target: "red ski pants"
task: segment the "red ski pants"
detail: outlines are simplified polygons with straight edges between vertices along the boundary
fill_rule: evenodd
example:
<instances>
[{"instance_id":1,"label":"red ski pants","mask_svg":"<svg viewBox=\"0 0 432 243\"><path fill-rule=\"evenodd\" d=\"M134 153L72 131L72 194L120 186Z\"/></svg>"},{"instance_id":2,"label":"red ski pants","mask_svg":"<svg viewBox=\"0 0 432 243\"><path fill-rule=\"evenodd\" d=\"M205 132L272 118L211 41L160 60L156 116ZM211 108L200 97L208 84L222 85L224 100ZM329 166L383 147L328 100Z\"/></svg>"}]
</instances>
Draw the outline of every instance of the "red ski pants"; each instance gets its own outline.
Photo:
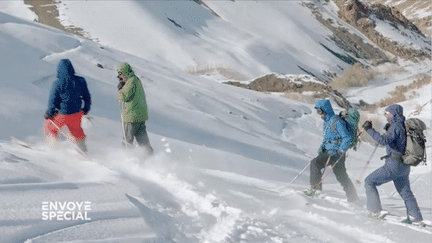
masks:
<instances>
[{"instance_id":1,"label":"red ski pants","mask_svg":"<svg viewBox=\"0 0 432 243\"><path fill-rule=\"evenodd\" d=\"M58 114L51 120L45 120L44 123L44 130L46 135L50 135L55 137L56 139L58 136L59 129L63 127L63 126L67 126L70 132L76 140L76 141L80 141L85 139L85 135L83 129L81 128L81 124L82 116L85 114L81 111L73 114L64 115L62 114Z\"/></svg>"}]
</instances>

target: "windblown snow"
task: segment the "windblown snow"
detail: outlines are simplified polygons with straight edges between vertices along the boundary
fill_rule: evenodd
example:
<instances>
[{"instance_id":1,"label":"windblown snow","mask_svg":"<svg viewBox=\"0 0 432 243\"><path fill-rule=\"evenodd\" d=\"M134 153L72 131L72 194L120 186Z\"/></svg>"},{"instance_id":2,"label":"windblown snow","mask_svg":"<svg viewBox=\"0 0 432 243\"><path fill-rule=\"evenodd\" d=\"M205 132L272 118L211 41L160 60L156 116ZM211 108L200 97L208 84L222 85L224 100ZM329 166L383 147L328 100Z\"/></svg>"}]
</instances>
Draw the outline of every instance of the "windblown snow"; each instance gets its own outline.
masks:
<instances>
[{"instance_id":1,"label":"windblown snow","mask_svg":"<svg viewBox=\"0 0 432 243\"><path fill-rule=\"evenodd\" d=\"M275 94L262 93L222 84L219 76L193 75L184 72L188 66L220 64L242 73L249 79L269 73L284 75L304 75L298 65L319 75L324 70L337 70L348 65L322 47L320 42L343 53L338 47L327 39L328 31L313 18L308 9L294 1L259 2L243 1L206 1L208 9L193 2L121 1L65 1L59 5L62 20L83 28L92 40L60 31L31 21L34 17L21 1L0 2L0 57L2 61L0 91L0 242L193 242L324 242L360 242L365 243L432 242L432 229L405 225L392 221L376 221L359 216L346 201L342 188L331 173L324 182L325 200L311 200L297 192L309 187L309 169L305 170L294 182L289 184L310 162L322 141L322 122L314 110L314 104L294 101ZM93 103L88 118L82 122L87 136L90 159L82 157L64 136L56 148L49 148L44 141L42 127L50 87L54 80L58 61L64 58L70 59L77 73L87 80ZM122 134L119 105L116 96L117 82L115 69L120 62L128 62L143 83L149 107L149 120L146 124L155 156L146 160L138 147L128 153L121 146ZM362 99L371 103L383 97L397 85L408 84L420 74L431 74L431 60L415 62L398 60L405 70L374 81L370 86L350 90L347 95L352 103ZM427 224L431 222L431 162L427 166L412 168L411 185ZM431 125L431 84L420 90L415 98L401 103L407 116L424 104L421 114L413 115ZM373 150L373 145L362 143L358 151L350 151L346 163L350 179L356 180ZM392 183L380 187L381 200L385 209L402 218L407 211ZM385 155L385 149L379 147L364 175L368 174L383 164L379 157ZM382 114L368 114L377 130L381 131L386 119ZM356 188L363 204L366 200L362 181ZM29 148L10 138L15 137L29 144ZM430 142L430 126L425 134ZM343 110L332 102L336 111ZM43 215L53 215L50 221ZM428 146L427 157L432 157ZM385 72L387 65L380 67Z\"/></svg>"}]
</instances>

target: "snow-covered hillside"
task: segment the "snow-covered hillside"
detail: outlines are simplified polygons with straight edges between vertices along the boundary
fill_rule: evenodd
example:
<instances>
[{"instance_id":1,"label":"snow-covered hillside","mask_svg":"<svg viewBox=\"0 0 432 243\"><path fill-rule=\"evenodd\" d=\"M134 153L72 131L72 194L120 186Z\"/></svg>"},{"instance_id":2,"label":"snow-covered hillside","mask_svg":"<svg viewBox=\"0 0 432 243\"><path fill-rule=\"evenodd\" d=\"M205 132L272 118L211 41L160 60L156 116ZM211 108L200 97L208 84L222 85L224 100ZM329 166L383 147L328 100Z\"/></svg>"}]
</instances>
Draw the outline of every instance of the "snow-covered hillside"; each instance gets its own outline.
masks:
<instances>
[{"instance_id":1,"label":"snow-covered hillside","mask_svg":"<svg viewBox=\"0 0 432 243\"><path fill-rule=\"evenodd\" d=\"M302 65L318 72L346 64L321 47L319 41L337 50L337 46L325 39L326 30L308 16L305 9L298 4L278 2L268 5L258 2L209 2L208 6L219 14L219 18L194 2L174 2L168 6L149 1L108 1L95 12L92 1L67 2L63 18L68 19L98 39L99 43L26 20L31 18L24 6L3 2L0 6L9 11L0 11L0 71L2 75L0 88L0 242L340 242L408 242L415 238L418 242L430 242L432 235L430 228L417 228L390 221L376 221L360 217L346 201L341 187L332 174L323 182L327 199L308 199L296 192L310 186L308 169L291 184L290 183L315 155L322 138L322 121L313 111L314 105L292 101L277 95L256 92L215 82L212 77L193 76L184 72L186 66L206 62L222 63L251 77L268 72L300 74L295 65ZM69 57L78 74L86 78L94 102L90 113L92 120L84 119L83 125L88 138L90 160L80 156L64 138L57 148L47 148L42 135L43 116L58 60ZM115 67L123 61L129 62L143 83L149 106L148 131L156 156L143 161L139 149L127 154L121 147L122 132L116 90L117 83ZM419 73L430 73L430 61L417 63L399 61L407 70L386 80L380 78L368 87L349 91L349 100L356 102L360 99L374 102L397 84L408 84ZM431 180L431 165L414 168L411 175L412 187L427 223L432 219L430 186ZM63 204L67 202L84 203L89 206L85 220L44 220L46 202ZM356 181L374 146L363 143L357 152L350 151L346 164L351 179ZM392 185L388 184L380 188L384 208L403 218L406 208ZM428 85L420 92L418 98L402 103L407 114L430 100L432 86ZM365 174L383 165L379 158L385 153L384 148L379 148ZM418 117L431 124L430 102ZM12 135L32 144L31 150L10 141ZM379 131L384 123L384 116L369 114L380 123L374 125ZM363 204L365 197L363 183L356 187ZM85 4L82 15L78 15L78 3ZM151 27L156 32L151 36L144 30ZM268 29L269 23L282 28L276 30ZM188 17L202 16L194 21L186 21ZM175 27L171 19L184 28ZM267 54L278 56L270 60Z\"/></svg>"},{"instance_id":2,"label":"snow-covered hillside","mask_svg":"<svg viewBox=\"0 0 432 243\"><path fill-rule=\"evenodd\" d=\"M347 59L357 59L361 60L363 55L373 56L379 51L374 43L366 38L359 30L341 21L338 17L338 8L333 1L325 2L277 1L273 2L257 1L209 1L203 6L193 1L133 1L123 2L115 1L102 3L98 1L68 1L59 4L60 19L64 25L78 26L84 29L87 36L104 44L161 64L184 70L189 67L216 65L233 69L249 79L272 72L290 74L303 74L307 71L326 81L328 79L324 73L338 73L348 66ZM430 47L430 43L424 43L425 39L401 28L389 22L380 22L378 31L385 37L403 44L409 43L417 49ZM348 37L341 37L333 32L335 28L343 30ZM323 25L323 20L332 23L333 28ZM393 58L392 54L387 53L388 58ZM363 39L363 43L358 42L357 38ZM376 61L384 57L377 57Z\"/></svg>"}]
</instances>

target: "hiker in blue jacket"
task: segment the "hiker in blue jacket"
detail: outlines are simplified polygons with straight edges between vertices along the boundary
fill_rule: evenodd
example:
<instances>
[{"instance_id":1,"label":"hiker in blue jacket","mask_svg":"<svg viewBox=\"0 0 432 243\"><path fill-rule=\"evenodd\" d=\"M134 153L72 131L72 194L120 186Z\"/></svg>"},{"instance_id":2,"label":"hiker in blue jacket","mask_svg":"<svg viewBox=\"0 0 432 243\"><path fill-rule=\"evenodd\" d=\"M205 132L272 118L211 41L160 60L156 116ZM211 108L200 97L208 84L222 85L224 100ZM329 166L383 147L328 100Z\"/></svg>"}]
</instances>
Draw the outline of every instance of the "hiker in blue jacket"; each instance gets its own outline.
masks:
<instances>
[{"instance_id":1,"label":"hiker in blue jacket","mask_svg":"<svg viewBox=\"0 0 432 243\"><path fill-rule=\"evenodd\" d=\"M317 112L321 117L324 120L323 129L324 138L318 152L318 156L311 161L310 170L310 182L311 188L305 192L308 195L312 196L322 190L322 184L321 182L322 174L321 170L327 166L334 165L333 171L338 181L342 186L349 202L354 202L358 200L357 193L353 184L346 171L345 162L346 156L346 152L348 149L351 141L349 132L344 121L338 118L333 109L329 100L319 100L316 105L315 108ZM333 123L337 133L332 128Z\"/></svg>"},{"instance_id":2,"label":"hiker in blue jacket","mask_svg":"<svg viewBox=\"0 0 432 243\"><path fill-rule=\"evenodd\" d=\"M379 217L383 213L377 187L392 180L396 188L396 189L403 199L407 208L408 220L410 220L409 216L413 217L412 222L421 222L423 219L416 200L411 190L409 179L410 167L402 163L402 156L405 152L407 141L406 130L404 122L405 118L403 115L403 107L396 104L394 104L385 109L385 115L388 122L385 128L387 131L382 135L373 129L371 121L366 121L362 126L367 133L378 143L386 146L385 164L370 174L365 180L365 185L367 200L367 209L372 217Z\"/></svg>"},{"instance_id":3,"label":"hiker in blue jacket","mask_svg":"<svg viewBox=\"0 0 432 243\"><path fill-rule=\"evenodd\" d=\"M84 141L86 137L81 126L81 120L83 115L87 115L90 109L91 103L91 97L85 79L82 77L75 75L75 71L69 59L61 59L57 67L57 79L52 85L49 97L47 110L44 116L45 120L44 125L45 134L49 143L53 145L58 136L59 129L66 125L76 141L74 141L83 152L88 151Z\"/></svg>"}]
</instances>

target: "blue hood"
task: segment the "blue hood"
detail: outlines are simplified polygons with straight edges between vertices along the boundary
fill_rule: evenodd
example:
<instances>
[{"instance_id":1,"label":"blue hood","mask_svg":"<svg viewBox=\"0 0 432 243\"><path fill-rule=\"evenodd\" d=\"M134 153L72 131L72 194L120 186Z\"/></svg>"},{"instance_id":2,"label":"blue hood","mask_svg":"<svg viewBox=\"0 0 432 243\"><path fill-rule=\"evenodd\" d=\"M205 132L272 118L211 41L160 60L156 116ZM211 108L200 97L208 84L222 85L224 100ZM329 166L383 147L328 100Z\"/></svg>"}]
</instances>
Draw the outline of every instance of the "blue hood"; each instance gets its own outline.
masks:
<instances>
[{"instance_id":1,"label":"blue hood","mask_svg":"<svg viewBox=\"0 0 432 243\"><path fill-rule=\"evenodd\" d=\"M61 79L67 77L74 77L75 75L75 71L70 60L68 59L63 59L58 63L57 70L57 78Z\"/></svg>"},{"instance_id":2,"label":"blue hood","mask_svg":"<svg viewBox=\"0 0 432 243\"><path fill-rule=\"evenodd\" d=\"M76 79L75 75L75 71L70 60L68 59L64 59L60 60L58 65L57 68L57 82L59 86L60 86L63 93L68 93L68 92L73 90L77 90L78 81Z\"/></svg>"},{"instance_id":3,"label":"blue hood","mask_svg":"<svg viewBox=\"0 0 432 243\"><path fill-rule=\"evenodd\" d=\"M323 129L323 142L321 146L324 146L326 150L330 151L333 150L342 150L346 151L348 149L350 142L350 134L346 127L346 123L340 119L336 120L339 117L335 113L329 100L319 100L314 108L320 109L326 113L324 118ZM333 143L332 141L340 140L341 139L340 143ZM333 120L336 131L332 129Z\"/></svg>"},{"instance_id":4,"label":"blue hood","mask_svg":"<svg viewBox=\"0 0 432 243\"><path fill-rule=\"evenodd\" d=\"M326 113L326 118L330 118L334 116L335 114L331 104L329 100L319 100L316 105L315 108L316 109L320 109Z\"/></svg>"},{"instance_id":5,"label":"blue hood","mask_svg":"<svg viewBox=\"0 0 432 243\"><path fill-rule=\"evenodd\" d=\"M78 112L82 109L85 114L90 110L91 100L90 93L89 93L85 79L81 77L75 75L75 71L70 60L68 59L61 59L57 67L57 80L53 84L50 93L48 104L48 108L46 113L49 115L53 115L57 112L61 114L73 114ZM84 100L84 108L82 103Z\"/></svg>"}]
</instances>

